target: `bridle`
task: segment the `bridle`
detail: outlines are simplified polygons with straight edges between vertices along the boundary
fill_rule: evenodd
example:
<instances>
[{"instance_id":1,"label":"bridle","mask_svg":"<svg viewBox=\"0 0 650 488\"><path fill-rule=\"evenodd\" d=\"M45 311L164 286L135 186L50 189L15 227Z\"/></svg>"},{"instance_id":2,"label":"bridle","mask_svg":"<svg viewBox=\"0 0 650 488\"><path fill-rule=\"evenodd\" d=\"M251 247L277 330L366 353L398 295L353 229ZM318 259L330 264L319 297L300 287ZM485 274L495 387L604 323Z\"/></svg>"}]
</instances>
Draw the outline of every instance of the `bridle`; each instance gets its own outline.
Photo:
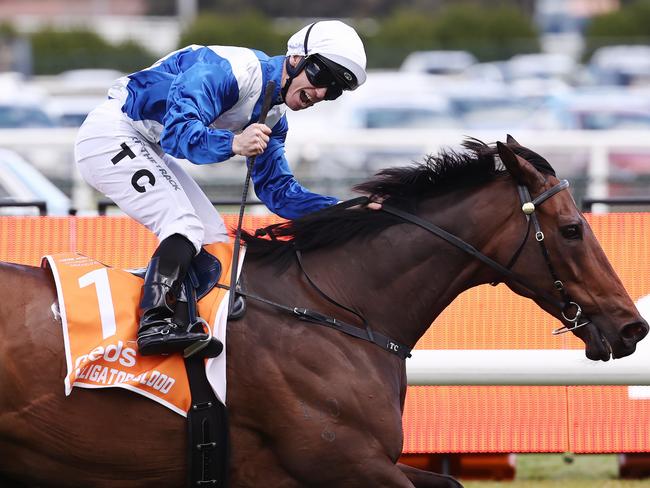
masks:
<instances>
[{"instance_id":1,"label":"bridle","mask_svg":"<svg viewBox=\"0 0 650 488\"><path fill-rule=\"evenodd\" d=\"M559 310L564 320L570 324L553 330L552 334L557 335L578 329L591 323L588 317L581 323L582 309L578 303L572 300L558 276L552 263L541 227L535 211L544 202L569 186L566 179L532 199L528 188L522 184L518 186L521 208L527 220L527 227L525 235L509 262L505 266L488 257L466 242L436 225L413 214L382 203L382 211L398 217L404 221L418 226L439 237L487 265L499 273L501 281L505 279L518 285ZM372 343L402 359L410 357L411 347L401 343L371 329L366 319L351 308L340 303L324 292L309 275L303 263L301 250L294 250L298 266L310 285L326 300L339 308L355 315L363 324L363 328L310 309L285 305L245 291L237 283L236 294L261 302L293 315L301 320L332 328L341 332ZM539 244L547 266L555 287L561 295L561 300L543 290L527 283L511 270L523 250L531 232L531 224L535 229L535 238ZM369 203L369 197L360 197L337 204L337 208L348 208ZM273 230L281 224L273 224L256 232L256 236L268 235L272 240L276 239ZM569 313L569 309L576 309L572 317ZM226 289L231 288L223 285L216 286Z\"/></svg>"},{"instance_id":2,"label":"bridle","mask_svg":"<svg viewBox=\"0 0 650 488\"><path fill-rule=\"evenodd\" d=\"M566 180L561 180L557 185L539 195L537 198L531 200L531 197L527 187L522 185L518 185L518 190L522 207L522 211L526 217L528 223L526 237L530 232L531 222L535 229L535 239L539 244L550 274L553 280L553 284L561 295L563 302L563 306L561 310L561 314L564 320L572 324L572 326L563 326L552 331L552 335L559 335L579 328L589 324L590 320L586 319L585 321L580 323L582 312L581 306L576 302L571 299L562 281L560 280L550 259L550 255L545 243L545 236L541 229L541 227L535 211L538 205L559 192L569 187L569 182ZM525 239L510 262L508 267L512 267L525 243ZM573 318L568 314L570 308L576 309Z\"/></svg>"},{"instance_id":3,"label":"bridle","mask_svg":"<svg viewBox=\"0 0 650 488\"><path fill-rule=\"evenodd\" d=\"M569 188L569 181L561 180L558 184L545 191L533 199L526 185L518 185L518 193L520 198L521 208L527 220L527 230L519 246L506 266L504 266L485 255L472 246L456 236L429 222L414 215L384 204L382 210L420 227L432 233L465 252L473 256L499 273L502 279L506 278L542 299L559 310L564 320L570 324L553 330L552 334L557 335L578 329L591 323L589 319L581 322L582 314L582 308L576 301L572 300L564 286L563 282L559 279L550 258L549 252L545 242L545 237L535 211L541 204L561 191ZM535 230L535 238L538 243L555 287L561 295L561 301L542 290L527 283L511 270L523 250L531 231L531 223ZM495 286L499 281L491 283ZM572 308L576 311L571 314Z\"/></svg>"}]
</instances>

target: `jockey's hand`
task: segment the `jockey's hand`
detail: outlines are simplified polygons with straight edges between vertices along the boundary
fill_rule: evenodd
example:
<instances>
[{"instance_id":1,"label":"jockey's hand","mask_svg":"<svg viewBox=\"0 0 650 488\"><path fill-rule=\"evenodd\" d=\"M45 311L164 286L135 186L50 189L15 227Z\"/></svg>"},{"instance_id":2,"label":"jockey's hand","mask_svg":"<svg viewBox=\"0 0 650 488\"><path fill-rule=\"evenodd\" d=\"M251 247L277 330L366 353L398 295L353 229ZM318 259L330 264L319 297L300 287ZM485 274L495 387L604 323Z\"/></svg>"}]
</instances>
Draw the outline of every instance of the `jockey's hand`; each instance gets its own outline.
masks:
<instances>
[{"instance_id":1,"label":"jockey's hand","mask_svg":"<svg viewBox=\"0 0 650 488\"><path fill-rule=\"evenodd\" d=\"M353 209L366 208L373 210L381 210L382 208L382 204L383 198L375 196L374 196L370 202L366 204L362 205L356 205L352 207L349 208ZM338 203L342 203L340 200Z\"/></svg>"},{"instance_id":2,"label":"jockey's hand","mask_svg":"<svg viewBox=\"0 0 650 488\"><path fill-rule=\"evenodd\" d=\"M239 134L235 135L233 140L232 147L233 153L247 157L256 156L264 152L267 146L272 129L263 124L256 123L249 126Z\"/></svg>"},{"instance_id":3,"label":"jockey's hand","mask_svg":"<svg viewBox=\"0 0 650 488\"><path fill-rule=\"evenodd\" d=\"M369 196L369 201L365 206L365 207L371 210L380 210L382 209L382 205L385 198L383 195L373 195Z\"/></svg>"}]
</instances>

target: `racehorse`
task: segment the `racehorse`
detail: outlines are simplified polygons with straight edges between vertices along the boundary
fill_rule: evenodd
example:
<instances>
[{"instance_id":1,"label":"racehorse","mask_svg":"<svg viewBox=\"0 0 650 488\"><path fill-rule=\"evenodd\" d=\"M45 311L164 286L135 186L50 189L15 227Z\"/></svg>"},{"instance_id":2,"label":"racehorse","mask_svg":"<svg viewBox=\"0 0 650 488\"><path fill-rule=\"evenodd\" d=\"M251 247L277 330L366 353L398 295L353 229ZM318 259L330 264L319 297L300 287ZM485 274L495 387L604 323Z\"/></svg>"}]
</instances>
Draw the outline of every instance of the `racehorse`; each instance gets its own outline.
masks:
<instances>
[{"instance_id":1,"label":"racehorse","mask_svg":"<svg viewBox=\"0 0 650 488\"><path fill-rule=\"evenodd\" d=\"M228 406L230 414L231 456L230 487L399 487L436 488L462 486L451 478L397 464L403 440L401 417L407 385L404 358L445 307L464 290L480 284L503 282L516 293L530 298L585 342L587 358L604 361L629 355L649 330L570 195L545 159L508 137L507 142L489 146L475 140L466 140L464 152L446 150L415 166L386 169L356 189L383 203L383 210L373 210L364 205L334 207L267 229L264 236L245 235L247 254L240 287L248 296L245 317L229 324L227 343ZM78 388L65 398L62 378L66 375L61 325L52 308L56 300L55 286L48 270L21 265L1 264L0 277L0 485L48 487L180 487L186 485L185 420L169 410L119 387L98 392ZM358 339L336 330L341 323L362 333ZM298 306L317 312L300 316ZM329 322L329 328L307 322Z\"/></svg>"}]
</instances>

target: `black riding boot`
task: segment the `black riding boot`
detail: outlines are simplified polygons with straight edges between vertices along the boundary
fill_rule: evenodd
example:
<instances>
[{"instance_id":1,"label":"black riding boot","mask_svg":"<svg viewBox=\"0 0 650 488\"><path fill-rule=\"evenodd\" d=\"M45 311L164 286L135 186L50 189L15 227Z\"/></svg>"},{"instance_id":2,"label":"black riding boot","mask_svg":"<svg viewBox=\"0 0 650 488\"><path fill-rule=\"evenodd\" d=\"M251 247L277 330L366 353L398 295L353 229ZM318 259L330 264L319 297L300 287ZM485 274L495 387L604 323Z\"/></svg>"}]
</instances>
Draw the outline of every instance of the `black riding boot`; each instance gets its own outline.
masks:
<instances>
[{"instance_id":1,"label":"black riding boot","mask_svg":"<svg viewBox=\"0 0 650 488\"><path fill-rule=\"evenodd\" d=\"M137 341L139 351L142 356L180 352L195 342L209 338L207 333L189 332L182 326L173 321L174 310L181 287L182 280L186 272L181 263L172 265L169 259L165 260L165 267L161 267L161 257L154 255L147 269L145 277L140 305L141 316Z\"/></svg>"}]
</instances>

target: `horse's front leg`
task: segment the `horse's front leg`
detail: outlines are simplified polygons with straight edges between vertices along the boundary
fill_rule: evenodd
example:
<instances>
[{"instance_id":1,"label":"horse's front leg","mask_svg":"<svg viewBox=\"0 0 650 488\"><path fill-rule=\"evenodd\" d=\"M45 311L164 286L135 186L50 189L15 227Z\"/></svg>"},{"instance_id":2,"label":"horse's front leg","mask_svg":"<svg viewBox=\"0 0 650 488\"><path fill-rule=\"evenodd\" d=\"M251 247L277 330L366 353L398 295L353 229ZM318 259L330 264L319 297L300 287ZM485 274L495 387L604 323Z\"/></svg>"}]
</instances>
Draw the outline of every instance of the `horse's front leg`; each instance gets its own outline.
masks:
<instances>
[{"instance_id":1,"label":"horse's front leg","mask_svg":"<svg viewBox=\"0 0 650 488\"><path fill-rule=\"evenodd\" d=\"M417 488L463 488L463 485L451 476L439 474L418 469L404 464L398 463L397 466L407 477L413 484Z\"/></svg>"}]
</instances>

